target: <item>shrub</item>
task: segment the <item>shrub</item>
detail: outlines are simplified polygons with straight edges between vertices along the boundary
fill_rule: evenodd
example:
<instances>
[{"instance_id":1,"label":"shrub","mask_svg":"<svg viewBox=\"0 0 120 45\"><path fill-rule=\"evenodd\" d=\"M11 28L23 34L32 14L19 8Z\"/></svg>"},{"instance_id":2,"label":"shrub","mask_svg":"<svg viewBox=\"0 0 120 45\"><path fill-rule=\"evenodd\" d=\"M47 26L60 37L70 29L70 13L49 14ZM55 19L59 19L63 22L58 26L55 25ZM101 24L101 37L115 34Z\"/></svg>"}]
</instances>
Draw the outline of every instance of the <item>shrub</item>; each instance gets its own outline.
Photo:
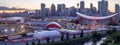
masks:
<instances>
[{"instance_id":1,"label":"shrub","mask_svg":"<svg viewBox=\"0 0 120 45\"><path fill-rule=\"evenodd\" d=\"M28 41L27 43L26 41L26 45L29 45Z\"/></svg>"},{"instance_id":2,"label":"shrub","mask_svg":"<svg viewBox=\"0 0 120 45\"><path fill-rule=\"evenodd\" d=\"M35 42L32 42L32 45L35 45Z\"/></svg>"}]
</instances>

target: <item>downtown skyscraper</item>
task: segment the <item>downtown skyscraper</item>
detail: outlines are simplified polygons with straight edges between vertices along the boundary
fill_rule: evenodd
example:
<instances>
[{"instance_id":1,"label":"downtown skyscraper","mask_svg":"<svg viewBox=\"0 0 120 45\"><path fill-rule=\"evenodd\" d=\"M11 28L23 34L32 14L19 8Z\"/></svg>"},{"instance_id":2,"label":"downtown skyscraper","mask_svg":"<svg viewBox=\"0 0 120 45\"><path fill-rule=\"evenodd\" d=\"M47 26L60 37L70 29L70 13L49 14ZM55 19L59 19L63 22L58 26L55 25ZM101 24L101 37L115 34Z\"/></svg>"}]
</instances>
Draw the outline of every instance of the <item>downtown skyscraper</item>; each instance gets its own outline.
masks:
<instances>
[{"instance_id":1,"label":"downtown skyscraper","mask_svg":"<svg viewBox=\"0 0 120 45\"><path fill-rule=\"evenodd\" d=\"M85 8L85 4L84 1L80 1L80 9L84 9Z\"/></svg>"},{"instance_id":2,"label":"downtown skyscraper","mask_svg":"<svg viewBox=\"0 0 120 45\"><path fill-rule=\"evenodd\" d=\"M43 3L41 3L41 10L40 15L41 17L45 17L45 12L46 8L45 10L45 4Z\"/></svg>"},{"instance_id":3,"label":"downtown skyscraper","mask_svg":"<svg viewBox=\"0 0 120 45\"><path fill-rule=\"evenodd\" d=\"M83 9L85 8L85 4L84 1L80 1L80 13L83 13Z\"/></svg>"},{"instance_id":4,"label":"downtown skyscraper","mask_svg":"<svg viewBox=\"0 0 120 45\"><path fill-rule=\"evenodd\" d=\"M54 4L52 4L51 6L51 10L50 13L51 11L51 16L56 16L56 8Z\"/></svg>"},{"instance_id":5,"label":"downtown skyscraper","mask_svg":"<svg viewBox=\"0 0 120 45\"><path fill-rule=\"evenodd\" d=\"M108 1L106 0L100 0L102 1L98 1L98 12L100 16L107 16L108 14Z\"/></svg>"},{"instance_id":6,"label":"downtown skyscraper","mask_svg":"<svg viewBox=\"0 0 120 45\"><path fill-rule=\"evenodd\" d=\"M115 13L119 13L117 14L119 15L115 16L116 20L119 20L120 18L119 19L120 15L120 8L119 4L115 4Z\"/></svg>"},{"instance_id":7,"label":"downtown skyscraper","mask_svg":"<svg viewBox=\"0 0 120 45\"><path fill-rule=\"evenodd\" d=\"M74 7L70 7L70 12L69 16L75 17L76 15L76 13L77 9L73 6Z\"/></svg>"},{"instance_id":8,"label":"downtown skyscraper","mask_svg":"<svg viewBox=\"0 0 120 45\"><path fill-rule=\"evenodd\" d=\"M58 4L57 7L57 15L60 16L65 16L66 10L66 5L64 4Z\"/></svg>"}]
</instances>

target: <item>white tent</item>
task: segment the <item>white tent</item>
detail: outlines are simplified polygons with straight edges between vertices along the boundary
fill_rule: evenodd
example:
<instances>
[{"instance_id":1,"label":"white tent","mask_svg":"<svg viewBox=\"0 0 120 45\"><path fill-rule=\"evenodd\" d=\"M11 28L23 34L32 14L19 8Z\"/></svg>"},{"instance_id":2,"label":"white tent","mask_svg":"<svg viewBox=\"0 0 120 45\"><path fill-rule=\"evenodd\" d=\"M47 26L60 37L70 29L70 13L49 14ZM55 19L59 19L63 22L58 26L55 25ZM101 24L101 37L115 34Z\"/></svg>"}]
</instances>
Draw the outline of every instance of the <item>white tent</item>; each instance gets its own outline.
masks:
<instances>
[{"instance_id":1,"label":"white tent","mask_svg":"<svg viewBox=\"0 0 120 45\"><path fill-rule=\"evenodd\" d=\"M33 35L33 37L39 39L52 38L56 37L61 36L61 33L57 31L43 31L39 32L35 32Z\"/></svg>"},{"instance_id":2,"label":"white tent","mask_svg":"<svg viewBox=\"0 0 120 45\"><path fill-rule=\"evenodd\" d=\"M72 30L64 29L62 30L58 30L59 32L64 33L75 34L79 34L81 32L78 30Z\"/></svg>"}]
</instances>

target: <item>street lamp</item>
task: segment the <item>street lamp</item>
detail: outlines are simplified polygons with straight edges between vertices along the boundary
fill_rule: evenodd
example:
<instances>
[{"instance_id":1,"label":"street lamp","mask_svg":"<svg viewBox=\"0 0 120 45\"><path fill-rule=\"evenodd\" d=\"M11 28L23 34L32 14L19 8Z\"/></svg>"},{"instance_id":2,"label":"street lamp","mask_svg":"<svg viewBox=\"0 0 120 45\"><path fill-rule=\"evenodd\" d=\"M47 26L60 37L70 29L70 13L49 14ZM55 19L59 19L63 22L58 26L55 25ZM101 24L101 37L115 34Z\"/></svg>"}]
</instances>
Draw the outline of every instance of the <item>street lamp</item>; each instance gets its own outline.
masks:
<instances>
[{"instance_id":1,"label":"street lamp","mask_svg":"<svg viewBox=\"0 0 120 45\"><path fill-rule=\"evenodd\" d=\"M7 39L5 39L5 45L7 45Z\"/></svg>"},{"instance_id":2,"label":"street lamp","mask_svg":"<svg viewBox=\"0 0 120 45\"><path fill-rule=\"evenodd\" d=\"M8 33L8 29L6 29L4 30L6 34ZM5 45L7 45L7 39L5 37Z\"/></svg>"},{"instance_id":3,"label":"street lamp","mask_svg":"<svg viewBox=\"0 0 120 45\"><path fill-rule=\"evenodd\" d=\"M15 29L13 28L10 30L15 31Z\"/></svg>"},{"instance_id":4,"label":"street lamp","mask_svg":"<svg viewBox=\"0 0 120 45\"><path fill-rule=\"evenodd\" d=\"M8 33L8 29L3 30L5 31L6 37Z\"/></svg>"},{"instance_id":5,"label":"street lamp","mask_svg":"<svg viewBox=\"0 0 120 45\"><path fill-rule=\"evenodd\" d=\"M8 32L8 29L3 30L6 32Z\"/></svg>"},{"instance_id":6,"label":"street lamp","mask_svg":"<svg viewBox=\"0 0 120 45\"><path fill-rule=\"evenodd\" d=\"M14 33L15 29L14 28L11 29Z\"/></svg>"}]
</instances>

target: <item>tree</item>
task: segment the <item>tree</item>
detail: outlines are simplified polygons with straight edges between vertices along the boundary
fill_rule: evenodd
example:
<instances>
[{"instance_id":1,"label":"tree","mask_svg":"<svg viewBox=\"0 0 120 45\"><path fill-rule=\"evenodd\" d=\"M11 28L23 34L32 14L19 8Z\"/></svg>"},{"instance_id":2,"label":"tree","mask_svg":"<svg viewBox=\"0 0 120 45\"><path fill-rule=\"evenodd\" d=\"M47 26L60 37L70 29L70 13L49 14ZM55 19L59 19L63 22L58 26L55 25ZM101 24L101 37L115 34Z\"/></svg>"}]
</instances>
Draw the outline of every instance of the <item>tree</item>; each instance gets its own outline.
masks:
<instances>
[{"instance_id":1,"label":"tree","mask_svg":"<svg viewBox=\"0 0 120 45\"><path fill-rule=\"evenodd\" d=\"M120 36L120 33L118 32L112 34L108 36L107 35L106 41L105 39L104 43L100 44L103 45L120 45L119 41L120 43L120 38L119 40Z\"/></svg>"},{"instance_id":2,"label":"tree","mask_svg":"<svg viewBox=\"0 0 120 45\"><path fill-rule=\"evenodd\" d=\"M83 38L83 29L82 29L80 34L80 38Z\"/></svg>"},{"instance_id":3,"label":"tree","mask_svg":"<svg viewBox=\"0 0 120 45\"><path fill-rule=\"evenodd\" d=\"M119 40L120 36L120 33L115 33L111 35L111 39L112 38L114 42L120 42L120 38Z\"/></svg>"},{"instance_id":4,"label":"tree","mask_svg":"<svg viewBox=\"0 0 120 45\"><path fill-rule=\"evenodd\" d=\"M73 34L73 38L76 38L76 36L77 35Z\"/></svg>"},{"instance_id":5,"label":"tree","mask_svg":"<svg viewBox=\"0 0 120 45\"><path fill-rule=\"evenodd\" d=\"M92 36L93 40L92 38L93 42L93 45L96 45L97 41L101 39L101 37L100 33L96 32L98 31L94 31L92 32Z\"/></svg>"},{"instance_id":6,"label":"tree","mask_svg":"<svg viewBox=\"0 0 120 45\"><path fill-rule=\"evenodd\" d=\"M26 41L26 45L29 45L28 41L27 43Z\"/></svg>"},{"instance_id":7,"label":"tree","mask_svg":"<svg viewBox=\"0 0 120 45\"><path fill-rule=\"evenodd\" d=\"M109 35L110 35L117 32L117 29L115 28L111 29L113 30L108 30L105 32Z\"/></svg>"},{"instance_id":8,"label":"tree","mask_svg":"<svg viewBox=\"0 0 120 45\"><path fill-rule=\"evenodd\" d=\"M120 18L118 22L120 23Z\"/></svg>"},{"instance_id":9,"label":"tree","mask_svg":"<svg viewBox=\"0 0 120 45\"><path fill-rule=\"evenodd\" d=\"M31 18L37 19L41 19L43 17L38 16L34 16Z\"/></svg>"},{"instance_id":10,"label":"tree","mask_svg":"<svg viewBox=\"0 0 120 45\"><path fill-rule=\"evenodd\" d=\"M46 39L48 44L49 42L50 44L50 38L48 36Z\"/></svg>"},{"instance_id":11,"label":"tree","mask_svg":"<svg viewBox=\"0 0 120 45\"><path fill-rule=\"evenodd\" d=\"M69 40L69 33L66 34L66 39Z\"/></svg>"},{"instance_id":12,"label":"tree","mask_svg":"<svg viewBox=\"0 0 120 45\"><path fill-rule=\"evenodd\" d=\"M35 42L32 42L32 45L35 45Z\"/></svg>"},{"instance_id":13,"label":"tree","mask_svg":"<svg viewBox=\"0 0 120 45\"><path fill-rule=\"evenodd\" d=\"M39 39L37 44L40 45L40 41Z\"/></svg>"},{"instance_id":14,"label":"tree","mask_svg":"<svg viewBox=\"0 0 120 45\"><path fill-rule=\"evenodd\" d=\"M62 32L61 35L62 33L61 37L61 41L65 40L64 39L64 34Z\"/></svg>"}]
</instances>

